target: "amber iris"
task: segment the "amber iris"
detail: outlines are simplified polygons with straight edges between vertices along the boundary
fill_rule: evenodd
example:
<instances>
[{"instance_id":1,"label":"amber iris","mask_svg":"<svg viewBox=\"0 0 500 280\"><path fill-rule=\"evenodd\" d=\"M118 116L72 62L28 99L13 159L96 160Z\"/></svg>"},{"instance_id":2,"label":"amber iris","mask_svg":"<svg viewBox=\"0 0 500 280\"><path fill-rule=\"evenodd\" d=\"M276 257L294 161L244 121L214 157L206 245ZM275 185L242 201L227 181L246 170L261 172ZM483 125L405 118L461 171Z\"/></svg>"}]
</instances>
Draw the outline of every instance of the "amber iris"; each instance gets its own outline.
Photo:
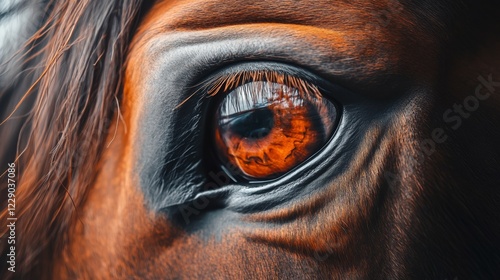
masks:
<instances>
[{"instance_id":1,"label":"amber iris","mask_svg":"<svg viewBox=\"0 0 500 280\"><path fill-rule=\"evenodd\" d=\"M322 147L332 135L336 124L337 112L335 105L329 100L323 97L317 89L302 82L294 84L301 85L294 88L293 84L282 79L282 83L267 81L252 81L237 87L225 96L216 112L215 123L215 141L221 161L234 167L229 170L238 170L240 177L255 179L272 179L284 174L303 162Z\"/></svg>"}]
</instances>

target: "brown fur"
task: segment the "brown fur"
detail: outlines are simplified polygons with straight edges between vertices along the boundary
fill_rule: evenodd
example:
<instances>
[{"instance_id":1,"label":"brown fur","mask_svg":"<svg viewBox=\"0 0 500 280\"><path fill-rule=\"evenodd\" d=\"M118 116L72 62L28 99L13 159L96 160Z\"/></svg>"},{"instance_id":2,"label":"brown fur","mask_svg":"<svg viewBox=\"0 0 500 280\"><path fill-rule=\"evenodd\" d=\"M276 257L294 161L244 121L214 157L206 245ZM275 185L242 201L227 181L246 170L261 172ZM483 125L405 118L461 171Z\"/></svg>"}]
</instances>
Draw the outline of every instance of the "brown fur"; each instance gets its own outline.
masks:
<instances>
[{"instance_id":1,"label":"brown fur","mask_svg":"<svg viewBox=\"0 0 500 280\"><path fill-rule=\"evenodd\" d=\"M286 279L301 278L363 278L396 279L493 278L500 273L498 200L500 151L497 147L500 95L492 95L459 130L451 132L449 142L416 166L412 160L419 157L420 143L442 124L442 112L475 91L477 75L500 77L499 26L489 2L461 2L463 7L443 8L396 1L253 1L233 3L218 1L160 1L151 10L139 1L83 1L54 1L47 22L30 40L41 48L27 53L36 58L33 86L26 95L36 94L36 101L30 114L29 143L18 161L21 178L17 192L18 272L11 274L2 265L1 278L27 278L65 279L252 278ZM380 87L385 81L372 78L380 74L409 76L430 92L429 99L416 102L397 112L391 125L375 126L361 136L364 144L355 154L349 170L331 181L319 193L298 199L293 205L256 214L242 215L241 220L258 224L252 228L238 228L223 233L221 241L214 237L206 239L183 231L161 214L148 210L135 168L138 131L144 103L142 97L154 47L151 43L159 36L184 32L203 31L208 38L232 32L249 35L271 33L286 30L295 41L302 41L334 57L339 52L349 57L339 81L362 94L375 94L368 89ZM387 11L391 18L382 25L369 23L380 22L379 11ZM392 92L377 92L373 98L395 98ZM0 252L5 256L7 248L3 241ZM3 210L0 219L5 222L8 212ZM387 172L396 175L387 182Z\"/></svg>"}]
</instances>

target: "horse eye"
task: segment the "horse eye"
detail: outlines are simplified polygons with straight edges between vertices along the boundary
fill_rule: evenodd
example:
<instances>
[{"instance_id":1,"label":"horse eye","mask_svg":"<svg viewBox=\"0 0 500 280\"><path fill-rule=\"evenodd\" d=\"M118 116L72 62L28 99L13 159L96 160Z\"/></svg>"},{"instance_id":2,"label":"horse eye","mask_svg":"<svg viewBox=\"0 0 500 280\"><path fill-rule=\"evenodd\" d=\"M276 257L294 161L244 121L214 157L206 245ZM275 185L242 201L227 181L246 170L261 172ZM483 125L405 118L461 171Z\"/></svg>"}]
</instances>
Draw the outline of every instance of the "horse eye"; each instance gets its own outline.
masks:
<instances>
[{"instance_id":1,"label":"horse eye","mask_svg":"<svg viewBox=\"0 0 500 280\"><path fill-rule=\"evenodd\" d=\"M337 124L337 108L331 101L322 96L321 92L314 86L308 86L307 82L294 78L296 86L286 82L256 81L249 82L238 87L228 93L221 102L216 112L215 119L215 142L217 154L221 161L234 167L229 169L240 174L230 174L248 179L274 179L286 173L303 162L324 146L331 137Z\"/></svg>"}]
</instances>

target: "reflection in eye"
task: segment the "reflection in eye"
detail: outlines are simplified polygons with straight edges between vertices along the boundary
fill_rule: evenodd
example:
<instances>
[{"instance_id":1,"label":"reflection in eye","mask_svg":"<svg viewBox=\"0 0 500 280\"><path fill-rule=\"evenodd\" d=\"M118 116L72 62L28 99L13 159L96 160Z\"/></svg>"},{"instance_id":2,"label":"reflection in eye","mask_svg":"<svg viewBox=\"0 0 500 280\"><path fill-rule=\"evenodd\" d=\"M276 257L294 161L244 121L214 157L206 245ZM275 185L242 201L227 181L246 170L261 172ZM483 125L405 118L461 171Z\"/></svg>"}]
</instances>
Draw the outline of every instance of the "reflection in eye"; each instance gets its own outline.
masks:
<instances>
[{"instance_id":1,"label":"reflection in eye","mask_svg":"<svg viewBox=\"0 0 500 280\"><path fill-rule=\"evenodd\" d=\"M275 178L289 171L301 163L321 148L331 136L335 128L337 116L337 110L334 104L322 96L319 90L314 86L296 77L279 74L259 80L254 78L230 91L224 98L217 109L215 119L215 142L220 160L236 166L244 177L255 179L270 179Z\"/></svg>"}]
</instances>

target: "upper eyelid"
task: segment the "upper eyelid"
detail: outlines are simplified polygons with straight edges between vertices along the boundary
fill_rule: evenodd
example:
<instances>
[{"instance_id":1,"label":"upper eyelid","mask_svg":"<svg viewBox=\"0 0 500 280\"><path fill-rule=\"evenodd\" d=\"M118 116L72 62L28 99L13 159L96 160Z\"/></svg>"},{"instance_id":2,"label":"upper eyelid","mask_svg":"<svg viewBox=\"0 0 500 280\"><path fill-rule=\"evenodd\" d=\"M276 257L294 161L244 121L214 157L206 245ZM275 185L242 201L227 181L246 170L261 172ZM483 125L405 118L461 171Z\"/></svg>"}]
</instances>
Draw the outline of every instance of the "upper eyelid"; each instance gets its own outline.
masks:
<instances>
[{"instance_id":1,"label":"upper eyelid","mask_svg":"<svg viewBox=\"0 0 500 280\"><path fill-rule=\"evenodd\" d=\"M301 92L307 92L312 93L318 96L320 95L319 89L313 83L299 77L273 70L258 70L256 71L247 71L231 74L223 75L207 83L206 91L208 96L214 96L219 93L231 91L238 87L250 82L258 81L271 82L286 85L295 88Z\"/></svg>"},{"instance_id":2,"label":"upper eyelid","mask_svg":"<svg viewBox=\"0 0 500 280\"><path fill-rule=\"evenodd\" d=\"M260 62L248 61L243 61L239 63L235 63L222 69L213 69L202 78L187 87L193 89L189 95L173 109L176 110L192 98L214 97L219 93L226 93L246 83L254 81L262 81L266 79L272 82L279 82L281 79L287 85L294 86L302 92L313 93L318 97L329 91L330 83L323 78L311 73L302 67L285 64L281 62L264 61Z\"/></svg>"}]
</instances>

